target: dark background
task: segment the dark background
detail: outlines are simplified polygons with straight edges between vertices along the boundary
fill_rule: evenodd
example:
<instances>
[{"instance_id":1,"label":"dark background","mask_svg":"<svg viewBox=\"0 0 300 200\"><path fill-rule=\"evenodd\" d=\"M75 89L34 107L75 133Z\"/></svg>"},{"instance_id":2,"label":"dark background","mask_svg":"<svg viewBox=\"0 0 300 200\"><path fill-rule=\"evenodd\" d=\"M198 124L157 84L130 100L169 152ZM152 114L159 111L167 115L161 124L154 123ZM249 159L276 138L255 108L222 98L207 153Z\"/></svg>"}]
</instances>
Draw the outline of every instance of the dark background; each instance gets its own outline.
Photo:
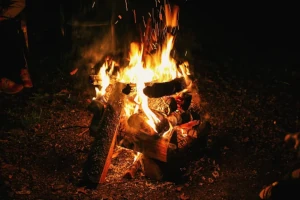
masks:
<instances>
[{"instance_id":1,"label":"dark background","mask_svg":"<svg viewBox=\"0 0 300 200\"><path fill-rule=\"evenodd\" d=\"M298 58L300 41L297 27L299 16L295 5L279 4L233 4L232 5L223 3L213 5L193 0L177 0L176 2L181 6L180 17L180 30L178 34L178 50L182 55L187 49L191 53L190 57L192 60L197 59L209 59L221 64L227 63L231 66L232 70L242 76L261 69L267 66L268 70L276 70L279 74L289 69L293 73L299 72L298 68L299 62ZM150 10L155 4L155 0L141 1L128 1L129 12L125 11L125 1L121 0L115 1L115 15L111 12L113 1L96 1L97 6L94 11L90 11L89 14L85 14L81 8L82 4L90 4L94 1L73 1L67 0L55 1L39 0L41 1L27 0L27 15L31 56L35 57L34 61L41 60L38 58L48 56L53 64L45 68L50 70L50 68L62 65L61 58L62 53L70 50L77 40L71 40L72 29L68 29L63 38L61 32L61 27L67 27L66 23L70 20L72 16L83 21L88 21L93 20L99 22L109 21L111 17L115 18L119 13L125 18L116 27L126 26L133 23L131 9L136 9L139 14ZM120 35L129 34L123 28L117 29L118 33ZM95 31L92 27L89 31Z\"/></svg>"}]
</instances>

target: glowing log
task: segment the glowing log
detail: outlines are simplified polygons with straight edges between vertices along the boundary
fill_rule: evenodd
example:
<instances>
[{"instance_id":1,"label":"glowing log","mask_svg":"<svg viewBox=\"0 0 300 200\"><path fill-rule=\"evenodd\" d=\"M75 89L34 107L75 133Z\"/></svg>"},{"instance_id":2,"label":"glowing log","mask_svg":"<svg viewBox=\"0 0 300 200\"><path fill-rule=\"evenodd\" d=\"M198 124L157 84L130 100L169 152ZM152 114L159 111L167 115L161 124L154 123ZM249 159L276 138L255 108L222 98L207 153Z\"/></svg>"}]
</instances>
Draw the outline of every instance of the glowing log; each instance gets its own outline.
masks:
<instances>
[{"instance_id":1,"label":"glowing log","mask_svg":"<svg viewBox=\"0 0 300 200\"><path fill-rule=\"evenodd\" d=\"M167 162L169 153L170 154L171 151L175 151L177 149L176 139L174 134L173 136L173 131L169 131L165 128L165 134L157 133L152 129L148 126L146 122L143 122L143 114L132 115L134 116L129 120L125 120L120 131L123 136L121 140L121 146L139 152L148 157L153 158L159 160L163 162ZM169 123L167 127L169 128Z\"/></svg>"},{"instance_id":2,"label":"glowing log","mask_svg":"<svg viewBox=\"0 0 300 200\"><path fill-rule=\"evenodd\" d=\"M123 102L124 94L120 91L124 88L124 84L116 83L111 86L111 90L107 104L107 105L103 112L101 119L98 118L98 125L93 129L95 137L90 153L86 162L83 170L83 174L84 180L90 183L101 183L105 182L105 178L110 164L111 158L114 148L116 141L117 134L119 126L120 116L124 101ZM93 117L98 117L97 115Z\"/></svg>"}]
</instances>

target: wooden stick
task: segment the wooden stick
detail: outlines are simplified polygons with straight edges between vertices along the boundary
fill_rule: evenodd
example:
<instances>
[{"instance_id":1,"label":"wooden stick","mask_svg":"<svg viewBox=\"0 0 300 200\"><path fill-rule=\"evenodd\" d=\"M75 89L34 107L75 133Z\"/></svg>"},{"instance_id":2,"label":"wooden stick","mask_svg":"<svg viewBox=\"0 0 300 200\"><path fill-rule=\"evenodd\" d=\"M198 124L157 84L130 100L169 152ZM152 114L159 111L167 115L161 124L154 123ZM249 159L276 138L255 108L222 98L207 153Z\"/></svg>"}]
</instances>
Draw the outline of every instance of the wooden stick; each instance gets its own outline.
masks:
<instances>
[{"instance_id":1,"label":"wooden stick","mask_svg":"<svg viewBox=\"0 0 300 200\"><path fill-rule=\"evenodd\" d=\"M123 176L123 178L132 179L134 178L137 171L141 166L141 162L140 164L142 155L140 152L135 159L133 163L129 169L127 170Z\"/></svg>"},{"instance_id":2,"label":"wooden stick","mask_svg":"<svg viewBox=\"0 0 300 200\"><path fill-rule=\"evenodd\" d=\"M108 99L107 106L104 111L102 118L99 124L101 124L95 132L95 140L93 144L89 155L84 167L83 172L84 179L89 182L96 183L104 183L105 179L111 160L112 154L115 146L116 140L116 136L118 131L121 109L122 111L124 101L123 100L124 96L121 91L125 84L116 83L110 86L113 87Z\"/></svg>"}]
</instances>

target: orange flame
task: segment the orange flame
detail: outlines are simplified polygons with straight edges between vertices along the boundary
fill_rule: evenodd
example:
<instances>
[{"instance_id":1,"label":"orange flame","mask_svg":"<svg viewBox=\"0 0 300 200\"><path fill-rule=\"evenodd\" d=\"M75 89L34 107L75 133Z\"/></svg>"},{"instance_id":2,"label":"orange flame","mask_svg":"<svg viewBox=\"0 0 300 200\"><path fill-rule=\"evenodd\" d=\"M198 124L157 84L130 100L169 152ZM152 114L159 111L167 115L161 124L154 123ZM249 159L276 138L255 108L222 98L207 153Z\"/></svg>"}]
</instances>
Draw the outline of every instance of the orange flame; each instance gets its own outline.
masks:
<instances>
[{"instance_id":1,"label":"orange flame","mask_svg":"<svg viewBox=\"0 0 300 200\"><path fill-rule=\"evenodd\" d=\"M175 39L173 35L167 33L165 40L161 48L157 50L154 54L148 55L144 52L144 46L137 43L130 43L129 64L124 68L120 69L115 80L125 83L132 83L136 85L136 95L134 99L135 104L134 108L127 102L124 107L127 118L141 109L144 112L148 119L147 123L157 132L156 126L160 121L158 117L152 112L148 105L148 97L143 92L146 83L152 82L167 82L179 77L184 77L186 81L189 81L188 74L189 76L188 63L186 62L180 65L179 64L180 72L175 60L170 55L173 48ZM179 8L175 7L172 11L168 3L165 8L166 25L171 28L178 26L178 20L177 22ZM97 91L97 95L103 96L110 80L109 77L108 66L105 62L98 73L102 81L102 86L101 90Z\"/></svg>"}]
</instances>

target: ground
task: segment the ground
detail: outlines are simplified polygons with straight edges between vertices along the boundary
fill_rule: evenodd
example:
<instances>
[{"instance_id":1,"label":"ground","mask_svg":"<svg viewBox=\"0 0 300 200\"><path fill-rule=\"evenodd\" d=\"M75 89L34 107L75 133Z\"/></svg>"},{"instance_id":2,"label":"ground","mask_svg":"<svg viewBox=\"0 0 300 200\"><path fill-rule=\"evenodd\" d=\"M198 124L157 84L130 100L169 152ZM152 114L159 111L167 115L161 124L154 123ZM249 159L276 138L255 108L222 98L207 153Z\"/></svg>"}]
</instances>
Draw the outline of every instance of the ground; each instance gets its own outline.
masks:
<instances>
[{"instance_id":1,"label":"ground","mask_svg":"<svg viewBox=\"0 0 300 200\"><path fill-rule=\"evenodd\" d=\"M201 117L211 123L211 130L208 140L208 144L203 153L190 162L185 169L185 176L189 178L185 182L177 183L166 181L152 181L139 172L133 180L122 179L123 172L127 169L133 161L133 154L127 150L117 147L107 176L107 182L101 185L96 189L90 189L79 186L83 165L87 158L93 139L89 134L89 126L93 115L86 109L93 95L93 90L85 86L79 87L77 81L83 82L88 80L85 75L70 76L68 72L63 70L53 75L40 69L35 70L44 78L36 78L34 89L27 89L20 94L14 95L6 95L1 92L1 96L0 173L0 191L2 199L139 199L201 199L205 200L230 199L242 199L249 200L258 199L258 194L262 188L282 178L299 163L297 152L283 141L286 134L299 131L299 103L296 81L299 76L299 70L288 60L275 70L276 63L271 59L255 60L243 59L239 56L220 55L221 48L212 51L213 47L203 42L202 47L193 52L192 60L201 99ZM51 66L48 60L52 57L39 60L39 65ZM278 51L270 53L261 53L262 57L271 57L278 54L282 56ZM252 48L251 55L256 55Z\"/></svg>"}]
</instances>

